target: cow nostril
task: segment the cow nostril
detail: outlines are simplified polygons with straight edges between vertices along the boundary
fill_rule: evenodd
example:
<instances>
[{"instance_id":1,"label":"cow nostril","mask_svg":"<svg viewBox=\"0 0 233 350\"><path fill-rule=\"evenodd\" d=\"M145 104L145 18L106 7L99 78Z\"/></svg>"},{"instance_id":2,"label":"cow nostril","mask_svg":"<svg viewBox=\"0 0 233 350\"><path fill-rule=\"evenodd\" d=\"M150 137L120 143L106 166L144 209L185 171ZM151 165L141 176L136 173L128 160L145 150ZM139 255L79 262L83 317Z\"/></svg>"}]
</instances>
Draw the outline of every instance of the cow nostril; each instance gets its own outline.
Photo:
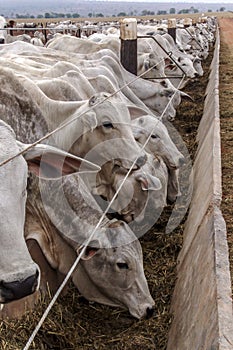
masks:
<instances>
[{"instance_id":1,"label":"cow nostril","mask_svg":"<svg viewBox=\"0 0 233 350\"><path fill-rule=\"evenodd\" d=\"M138 157L136 161L136 165L139 167L141 167L146 163L147 157L148 156L144 155L139 157Z\"/></svg>"},{"instance_id":2,"label":"cow nostril","mask_svg":"<svg viewBox=\"0 0 233 350\"><path fill-rule=\"evenodd\" d=\"M147 318L151 318L152 317L154 312L154 308L152 307L147 307L146 312L146 316Z\"/></svg>"},{"instance_id":3,"label":"cow nostril","mask_svg":"<svg viewBox=\"0 0 233 350\"><path fill-rule=\"evenodd\" d=\"M4 38L0 38L0 44L4 44L5 43L5 39Z\"/></svg>"},{"instance_id":4,"label":"cow nostril","mask_svg":"<svg viewBox=\"0 0 233 350\"><path fill-rule=\"evenodd\" d=\"M172 122L173 121L175 120L175 117L170 115L167 117L167 120Z\"/></svg>"}]
</instances>

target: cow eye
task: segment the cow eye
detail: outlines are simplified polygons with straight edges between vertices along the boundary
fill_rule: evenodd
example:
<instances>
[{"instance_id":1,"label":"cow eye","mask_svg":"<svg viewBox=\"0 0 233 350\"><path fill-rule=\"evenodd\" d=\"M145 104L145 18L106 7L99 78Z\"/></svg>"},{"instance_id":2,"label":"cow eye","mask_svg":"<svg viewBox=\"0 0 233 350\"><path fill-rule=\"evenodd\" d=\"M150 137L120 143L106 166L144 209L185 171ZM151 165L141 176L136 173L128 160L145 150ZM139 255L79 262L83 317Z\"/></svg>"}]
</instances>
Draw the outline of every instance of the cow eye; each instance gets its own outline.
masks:
<instances>
[{"instance_id":1,"label":"cow eye","mask_svg":"<svg viewBox=\"0 0 233 350\"><path fill-rule=\"evenodd\" d=\"M164 87L168 87L167 82L163 80L163 81L160 82L160 84Z\"/></svg>"},{"instance_id":2,"label":"cow eye","mask_svg":"<svg viewBox=\"0 0 233 350\"><path fill-rule=\"evenodd\" d=\"M128 269L129 267L127 263L119 263L121 262L117 263L118 268L121 269Z\"/></svg>"},{"instance_id":3,"label":"cow eye","mask_svg":"<svg viewBox=\"0 0 233 350\"><path fill-rule=\"evenodd\" d=\"M159 138L158 135L152 134L151 137L153 139Z\"/></svg>"},{"instance_id":4,"label":"cow eye","mask_svg":"<svg viewBox=\"0 0 233 350\"><path fill-rule=\"evenodd\" d=\"M102 125L106 128L111 129L109 128L113 128L113 124L111 122L107 121L105 123L104 121Z\"/></svg>"}]
</instances>

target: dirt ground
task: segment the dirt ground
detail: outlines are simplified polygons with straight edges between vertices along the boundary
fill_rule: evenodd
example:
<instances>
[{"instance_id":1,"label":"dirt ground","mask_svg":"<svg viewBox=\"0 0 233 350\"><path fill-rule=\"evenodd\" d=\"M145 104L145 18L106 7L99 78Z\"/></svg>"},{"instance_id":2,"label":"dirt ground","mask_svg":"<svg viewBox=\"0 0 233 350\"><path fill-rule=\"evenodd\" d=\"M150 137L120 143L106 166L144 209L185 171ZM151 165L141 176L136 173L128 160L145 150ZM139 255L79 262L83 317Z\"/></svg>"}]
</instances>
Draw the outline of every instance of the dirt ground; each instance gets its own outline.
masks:
<instances>
[{"instance_id":1,"label":"dirt ground","mask_svg":"<svg viewBox=\"0 0 233 350\"><path fill-rule=\"evenodd\" d=\"M53 307L30 348L37 350L91 350L95 349L106 350L165 350L172 317L169 311L172 294L176 279L176 259L182 245L182 234L185 217L177 228L170 234L165 234L166 224L172 209L171 205L165 211L155 226L141 240L144 256L144 268L152 296L156 303L155 312L152 318L138 321L132 318L127 311L88 302L80 296L77 290L71 284L67 294L60 297ZM233 19L220 19L221 37L220 80L220 96L222 140L223 196L222 209L227 225L229 243L231 266L233 266L232 209L233 194L232 190L233 182L231 178L233 131L232 121L233 115L232 97L233 91L232 77L233 71L232 55L233 51L233 38L232 40ZM185 141L192 160L196 149L195 135L203 110L205 90L208 80L209 68L212 58L212 51L209 56L203 64L205 75L191 82L184 89L194 100L183 100L178 109L174 125ZM50 298L42 299L38 306L32 313L28 312L21 320L15 321L6 320L0 323L0 349L19 350L23 348L48 304Z\"/></svg>"},{"instance_id":2,"label":"dirt ground","mask_svg":"<svg viewBox=\"0 0 233 350\"><path fill-rule=\"evenodd\" d=\"M221 149L222 153L222 184L223 188L222 205L222 210L224 218L226 222L228 238L230 267L231 273L231 280L233 280L233 217L232 213L233 201L233 175L232 171L233 159L233 34L232 36L233 28L233 18L221 18L219 20L221 44L220 55L220 111L221 133L221 139L222 145Z\"/></svg>"}]
</instances>

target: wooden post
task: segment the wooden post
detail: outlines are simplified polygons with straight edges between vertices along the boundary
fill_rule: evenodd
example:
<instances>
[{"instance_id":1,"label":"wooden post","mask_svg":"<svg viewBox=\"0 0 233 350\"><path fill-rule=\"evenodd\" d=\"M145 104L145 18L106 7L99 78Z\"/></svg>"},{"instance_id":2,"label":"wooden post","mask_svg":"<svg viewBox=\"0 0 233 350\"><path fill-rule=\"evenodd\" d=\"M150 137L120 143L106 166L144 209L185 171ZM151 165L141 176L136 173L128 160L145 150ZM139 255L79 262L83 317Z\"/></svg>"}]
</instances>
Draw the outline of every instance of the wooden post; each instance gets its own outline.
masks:
<instances>
[{"instance_id":1,"label":"wooden post","mask_svg":"<svg viewBox=\"0 0 233 350\"><path fill-rule=\"evenodd\" d=\"M121 62L125 69L134 74L137 75L137 22L135 18L125 18L120 21L120 37L121 41L120 58Z\"/></svg>"},{"instance_id":2,"label":"wooden post","mask_svg":"<svg viewBox=\"0 0 233 350\"><path fill-rule=\"evenodd\" d=\"M172 18L173 19L168 19L168 34L170 34L174 40L175 44L176 42L176 19Z\"/></svg>"},{"instance_id":3,"label":"wooden post","mask_svg":"<svg viewBox=\"0 0 233 350\"><path fill-rule=\"evenodd\" d=\"M81 28L80 25L76 31L76 37L82 38L81 37ZM77 22L76 25L77 27Z\"/></svg>"},{"instance_id":4,"label":"wooden post","mask_svg":"<svg viewBox=\"0 0 233 350\"><path fill-rule=\"evenodd\" d=\"M201 23L206 23L207 21L207 17L206 16L202 16L201 19Z\"/></svg>"},{"instance_id":5,"label":"wooden post","mask_svg":"<svg viewBox=\"0 0 233 350\"><path fill-rule=\"evenodd\" d=\"M183 21L184 27L185 28L186 28L190 26L192 26L192 19L190 18L184 18L184 23Z\"/></svg>"},{"instance_id":6,"label":"wooden post","mask_svg":"<svg viewBox=\"0 0 233 350\"><path fill-rule=\"evenodd\" d=\"M45 39L45 43L47 43L47 33L46 29L44 29L42 29L42 32L44 35ZM45 27L46 28L47 28L47 23L45 23ZM44 27L44 25L42 22L41 25L42 23L42 28Z\"/></svg>"},{"instance_id":7,"label":"wooden post","mask_svg":"<svg viewBox=\"0 0 233 350\"><path fill-rule=\"evenodd\" d=\"M193 18L192 21L192 25L195 27L197 23L197 18Z\"/></svg>"},{"instance_id":8,"label":"wooden post","mask_svg":"<svg viewBox=\"0 0 233 350\"><path fill-rule=\"evenodd\" d=\"M10 28L14 28L15 26L15 21L14 20L10 20L9 22L9 26ZM9 33L12 37L14 35L14 31L13 30L9 30Z\"/></svg>"}]
</instances>

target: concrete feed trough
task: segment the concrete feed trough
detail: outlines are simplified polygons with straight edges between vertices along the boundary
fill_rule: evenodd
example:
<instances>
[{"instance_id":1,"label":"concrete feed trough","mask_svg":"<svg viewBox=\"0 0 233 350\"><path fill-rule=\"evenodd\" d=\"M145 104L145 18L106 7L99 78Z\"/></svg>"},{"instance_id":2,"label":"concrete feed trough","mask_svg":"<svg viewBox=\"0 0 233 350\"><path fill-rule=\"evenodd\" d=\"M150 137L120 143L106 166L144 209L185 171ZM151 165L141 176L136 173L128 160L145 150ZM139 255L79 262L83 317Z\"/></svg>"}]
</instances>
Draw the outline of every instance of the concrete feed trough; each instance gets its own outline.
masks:
<instances>
[{"instance_id":1,"label":"concrete feed trough","mask_svg":"<svg viewBox=\"0 0 233 350\"><path fill-rule=\"evenodd\" d=\"M172 312L174 316L169 335L167 350L218 350L228 350L233 349L233 333L232 296L228 255L228 249L225 223L220 209L222 192L221 181L221 161L219 103L219 33L217 32L214 56L210 70L209 82L207 86L203 116L200 123L197 136L198 147L193 167L194 184L193 195L187 220L185 225L183 246L178 258L178 277L172 301Z\"/></svg>"}]
</instances>

